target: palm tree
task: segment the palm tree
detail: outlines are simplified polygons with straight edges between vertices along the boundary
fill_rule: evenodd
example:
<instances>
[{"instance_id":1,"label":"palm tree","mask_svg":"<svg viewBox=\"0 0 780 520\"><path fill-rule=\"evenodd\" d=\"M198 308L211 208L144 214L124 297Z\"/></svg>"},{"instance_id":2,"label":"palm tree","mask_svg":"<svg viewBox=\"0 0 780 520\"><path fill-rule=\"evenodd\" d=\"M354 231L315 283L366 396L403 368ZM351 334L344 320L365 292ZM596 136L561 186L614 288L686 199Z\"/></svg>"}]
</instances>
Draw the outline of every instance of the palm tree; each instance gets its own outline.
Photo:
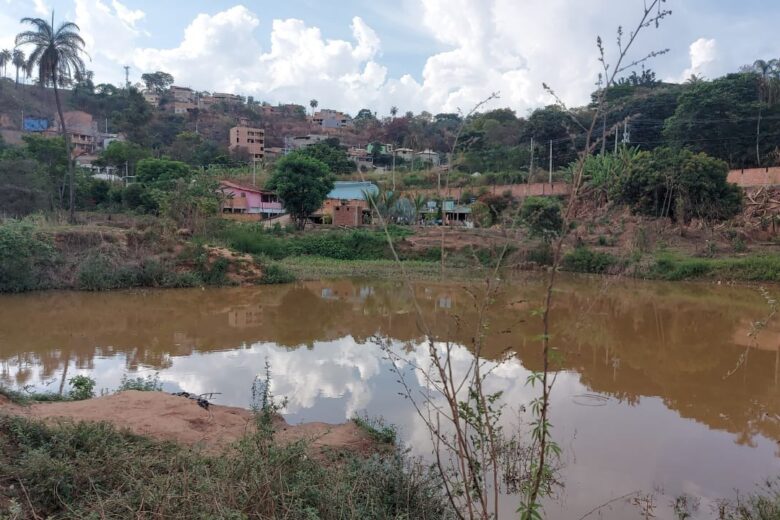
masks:
<instances>
[{"instance_id":1,"label":"palm tree","mask_svg":"<svg viewBox=\"0 0 780 520\"><path fill-rule=\"evenodd\" d=\"M312 109L312 114L314 114L314 112L318 105L318 101L315 99L311 99L309 103L309 104Z\"/></svg>"},{"instance_id":2,"label":"palm tree","mask_svg":"<svg viewBox=\"0 0 780 520\"><path fill-rule=\"evenodd\" d=\"M0 66L3 70L3 78L6 74L7 64L11 62L12 56L11 52L7 49L3 49L5 50L0 51Z\"/></svg>"},{"instance_id":3,"label":"palm tree","mask_svg":"<svg viewBox=\"0 0 780 520\"><path fill-rule=\"evenodd\" d=\"M25 70L26 68L26 58L24 52L20 49L14 49L12 56L12 63L16 70L16 78L15 82L17 89L19 84L19 73L20 69Z\"/></svg>"},{"instance_id":4,"label":"palm tree","mask_svg":"<svg viewBox=\"0 0 780 520\"><path fill-rule=\"evenodd\" d=\"M414 222L415 224L419 223L423 209L427 206L427 198L423 194L417 193L413 197L409 196L409 200L413 207L415 212L415 218Z\"/></svg>"},{"instance_id":5,"label":"palm tree","mask_svg":"<svg viewBox=\"0 0 780 520\"><path fill-rule=\"evenodd\" d=\"M66 127L58 87L69 81L72 73L80 74L85 68L80 54L84 52L85 42L79 34L79 26L70 22L64 22L55 31L54 20L53 11L51 24L40 18L23 18L20 23L32 25L36 30L24 31L16 36L16 46L32 45L33 49L27 60L27 65L30 70L37 66L40 87L51 84L54 90L55 100L60 121L61 132L65 142L68 162L69 188L69 221L75 222L75 182L70 140Z\"/></svg>"},{"instance_id":6,"label":"palm tree","mask_svg":"<svg viewBox=\"0 0 780 520\"><path fill-rule=\"evenodd\" d=\"M396 106L392 106L390 109L391 116L394 118L395 118L398 112L398 107Z\"/></svg>"},{"instance_id":7,"label":"palm tree","mask_svg":"<svg viewBox=\"0 0 780 520\"><path fill-rule=\"evenodd\" d=\"M759 76L759 102L764 102L770 107L773 103L773 92L775 87L772 76L778 67L778 60L771 60L767 61L758 59L753 64L753 69ZM760 142L761 119L763 105L759 103L759 108L757 125L756 130L756 152L757 166L761 167Z\"/></svg>"}]
</instances>

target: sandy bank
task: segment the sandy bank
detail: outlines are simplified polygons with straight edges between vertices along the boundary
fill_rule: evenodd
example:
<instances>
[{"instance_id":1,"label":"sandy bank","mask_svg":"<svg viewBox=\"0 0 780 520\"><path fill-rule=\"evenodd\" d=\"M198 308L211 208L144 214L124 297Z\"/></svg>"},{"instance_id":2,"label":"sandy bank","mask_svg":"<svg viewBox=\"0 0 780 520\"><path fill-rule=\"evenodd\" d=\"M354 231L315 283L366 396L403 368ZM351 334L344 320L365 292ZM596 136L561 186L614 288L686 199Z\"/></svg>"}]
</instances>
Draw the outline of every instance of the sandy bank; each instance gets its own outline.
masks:
<instances>
[{"instance_id":1,"label":"sandy bank","mask_svg":"<svg viewBox=\"0 0 780 520\"><path fill-rule=\"evenodd\" d=\"M125 391L117 394L82 401L41 403L25 406L15 405L0 395L0 413L13 414L55 423L61 421L104 421L137 434L203 448L210 451L223 449L253 429L252 412L246 409L215 405L211 405L208 410L201 407L193 400L160 392ZM329 450L345 450L366 455L376 450L376 444L368 434L352 422L336 425L321 423L306 423L298 425L289 425L279 417L276 427L276 438L281 444L304 439L310 442L314 454Z\"/></svg>"}]
</instances>

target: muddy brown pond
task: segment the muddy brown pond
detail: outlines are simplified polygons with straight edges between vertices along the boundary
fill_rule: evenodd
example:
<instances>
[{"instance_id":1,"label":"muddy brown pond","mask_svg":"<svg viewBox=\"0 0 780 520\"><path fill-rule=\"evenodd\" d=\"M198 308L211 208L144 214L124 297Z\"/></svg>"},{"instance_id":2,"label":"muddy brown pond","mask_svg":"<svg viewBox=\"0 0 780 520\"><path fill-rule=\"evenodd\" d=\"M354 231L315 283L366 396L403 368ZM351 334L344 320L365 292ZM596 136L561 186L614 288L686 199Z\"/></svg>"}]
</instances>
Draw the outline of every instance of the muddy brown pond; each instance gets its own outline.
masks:
<instances>
[{"instance_id":1,"label":"muddy brown pond","mask_svg":"<svg viewBox=\"0 0 780 520\"><path fill-rule=\"evenodd\" d=\"M545 506L548 518L578 518L608 500L635 491L653 495L656 518L671 517L669 503L683 492L699 499L698 517L709 518L718 498L733 498L735 490L750 491L763 479L780 475L780 324L770 322L754 341L749 335L752 323L769 313L764 297L755 288L564 278L557 291L553 320L553 344L563 355L552 399L553 434L563 449L561 476L564 485L556 499ZM96 379L98 388L115 389L123 377L158 373L166 391L217 392L216 404L249 406L251 382L271 363L273 394L287 399L286 417L290 423L313 420L340 423L357 414L379 416L396 425L413 454L427 455L428 433L401 391L379 344L388 341L409 356L425 356L411 299L401 283L375 280L337 280L269 287L96 293L43 293L0 297L0 381L8 385L67 392L67 379L82 372ZM508 284L491 306L485 356L491 362L509 356L491 375L490 390L502 390L510 410L505 416L512 424L529 420L517 411L539 391L526 385L528 373L541 368L540 321L530 313L542 300L539 280ZM477 317L472 297L480 285L423 283L413 286L435 340L454 342L465 366ZM619 500L593 518L640 518L638 507ZM507 500L504 510L511 514L516 504Z\"/></svg>"}]
</instances>

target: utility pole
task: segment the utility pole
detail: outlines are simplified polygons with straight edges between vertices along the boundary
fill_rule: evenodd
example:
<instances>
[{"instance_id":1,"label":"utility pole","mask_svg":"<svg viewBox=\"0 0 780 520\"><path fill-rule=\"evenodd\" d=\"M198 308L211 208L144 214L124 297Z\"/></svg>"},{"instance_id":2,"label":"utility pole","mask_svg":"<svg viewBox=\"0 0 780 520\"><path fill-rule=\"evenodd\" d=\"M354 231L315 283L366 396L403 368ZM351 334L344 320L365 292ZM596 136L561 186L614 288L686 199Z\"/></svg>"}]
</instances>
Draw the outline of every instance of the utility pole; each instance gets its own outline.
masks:
<instances>
[{"instance_id":1,"label":"utility pole","mask_svg":"<svg viewBox=\"0 0 780 520\"><path fill-rule=\"evenodd\" d=\"M256 172L257 160L253 158L253 186L256 186Z\"/></svg>"},{"instance_id":2,"label":"utility pole","mask_svg":"<svg viewBox=\"0 0 780 520\"><path fill-rule=\"evenodd\" d=\"M627 145L628 144L630 143L630 134L627 127L627 122L624 122L623 140L623 144Z\"/></svg>"},{"instance_id":3,"label":"utility pole","mask_svg":"<svg viewBox=\"0 0 780 520\"><path fill-rule=\"evenodd\" d=\"M130 67L126 65L125 67L124 65L126 79L125 88L128 89L129 89L130 85L129 78L129 71Z\"/></svg>"},{"instance_id":4,"label":"utility pole","mask_svg":"<svg viewBox=\"0 0 780 520\"><path fill-rule=\"evenodd\" d=\"M615 133L615 142L614 153L617 154L618 148L619 134L619 130L616 126Z\"/></svg>"},{"instance_id":5,"label":"utility pole","mask_svg":"<svg viewBox=\"0 0 780 520\"><path fill-rule=\"evenodd\" d=\"M392 176L393 192L397 191L396 190L395 174L396 156L396 152L395 148L393 148L392 159Z\"/></svg>"},{"instance_id":6,"label":"utility pole","mask_svg":"<svg viewBox=\"0 0 780 520\"><path fill-rule=\"evenodd\" d=\"M549 171L548 169L549 175L549 183L552 184L553 161L553 142L554 141L550 140L549 151Z\"/></svg>"},{"instance_id":7,"label":"utility pole","mask_svg":"<svg viewBox=\"0 0 780 520\"><path fill-rule=\"evenodd\" d=\"M529 175L527 180L527 184L531 184L531 178L533 174L534 162L534 139L532 136L530 145L531 149L530 163L529 170Z\"/></svg>"}]
</instances>

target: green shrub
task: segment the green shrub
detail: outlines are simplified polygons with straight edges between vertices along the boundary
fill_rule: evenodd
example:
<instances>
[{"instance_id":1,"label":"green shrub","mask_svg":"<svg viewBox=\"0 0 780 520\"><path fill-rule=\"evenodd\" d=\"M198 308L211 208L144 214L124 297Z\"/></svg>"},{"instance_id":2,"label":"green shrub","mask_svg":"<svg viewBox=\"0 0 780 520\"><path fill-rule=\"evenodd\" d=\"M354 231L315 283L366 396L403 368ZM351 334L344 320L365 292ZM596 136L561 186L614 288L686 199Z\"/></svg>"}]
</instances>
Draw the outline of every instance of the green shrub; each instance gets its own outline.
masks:
<instances>
[{"instance_id":1,"label":"green shrub","mask_svg":"<svg viewBox=\"0 0 780 520\"><path fill-rule=\"evenodd\" d=\"M68 396L71 400L85 400L94 397L94 388L96 383L95 380L87 376L81 375L76 375L68 381L71 386L71 389Z\"/></svg>"},{"instance_id":2,"label":"green shrub","mask_svg":"<svg viewBox=\"0 0 780 520\"><path fill-rule=\"evenodd\" d=\"M397 430L391 425L386 424L384 420L380 418L371 418L367 416L356 416L351 419L357 426L369 434L376 441L384 444L395 445L397 440Z\"/></svg>"},{"instance_id":3,"label":"green shrub","mask_svg":"<svg viewBox=\"0 0 780 520\"><path fill-rule=\"evenodd\" d=\"M119 387L117 388L117 392L130 390L141 391L162 391L162 385L159 380L159 374L152 375L148 375L144 377L128 378L127 374L124 374L121 379Z\"/></svg>"},{"instance_id":4,"label":"green shrub","mask_svg":"<svg viewBox=\"0 0 780 520\"><path fill-rule=\"evenodd\" d=\"M552 265L553 261L553 253L552 248L549 243L545 242L532 249L527 252L525 257L527 261L535 263L539 265Z\"/></svg>"},{"instance_id":5,"label":"green shrub","mask_svg":"<svg viewBox=\"0 0 780 520\"><path fill-rule=\"evenodd\" d=\"M113 264L105 257L98 254L94 254L86 259L79 267L77 273L77 283L79 289L87 291L100 291L114 289L120 287L120 276L127 278L127 273L122 273L119 276Z\"/></svg>"},{"instance_id":6,"label":"green shrub","mask_svg":"<svg viewBox=\"0 0 780 520\"><path fill-rule=\"evenodd\" d=\"M573 251L565 255L562 261L562 266L564 270L575 272L588 273L605 273L619 262L613 255L606 253L592 251L584 247L578 247Z\"/></svg>"},{"instance_id":7,"label":"green shrub","mask_svg":"<svg viewBox=\"0 0 780 520\"><path fill-rule=\"evenodd\" d=\"M36 231L35 226L32 222L11 220L0 224L0 292L23 292L47 287L50 282L47 279L47 270L53 263L57 255L50 238Z\"/></svg>"},{"instance_id":8,"label":"green shrub","mask_svg":"<svg viewBox=\"0 0 780 520\"><path fill-rule=\"evenodd\" d=\"M538 237L548 241L559 235L563 227L563 220L561 214L561 207L558 199L550 197L529 197L524 200L521 208L520 217L521 221L527 228L531 236Z\"/></svg>"},{"instance_id":9,"label":"green shrub","mask_svg":"<svg viewBox=\"0 0 780 520\"><path fill-rule=\"evenodd\" d=\"M263 274L260 283L263 284L284 284L293 282L297 279L293 274L281 266L274 264L269 264L264 266L263 267Z\"/></svg>"}]
</instances>

